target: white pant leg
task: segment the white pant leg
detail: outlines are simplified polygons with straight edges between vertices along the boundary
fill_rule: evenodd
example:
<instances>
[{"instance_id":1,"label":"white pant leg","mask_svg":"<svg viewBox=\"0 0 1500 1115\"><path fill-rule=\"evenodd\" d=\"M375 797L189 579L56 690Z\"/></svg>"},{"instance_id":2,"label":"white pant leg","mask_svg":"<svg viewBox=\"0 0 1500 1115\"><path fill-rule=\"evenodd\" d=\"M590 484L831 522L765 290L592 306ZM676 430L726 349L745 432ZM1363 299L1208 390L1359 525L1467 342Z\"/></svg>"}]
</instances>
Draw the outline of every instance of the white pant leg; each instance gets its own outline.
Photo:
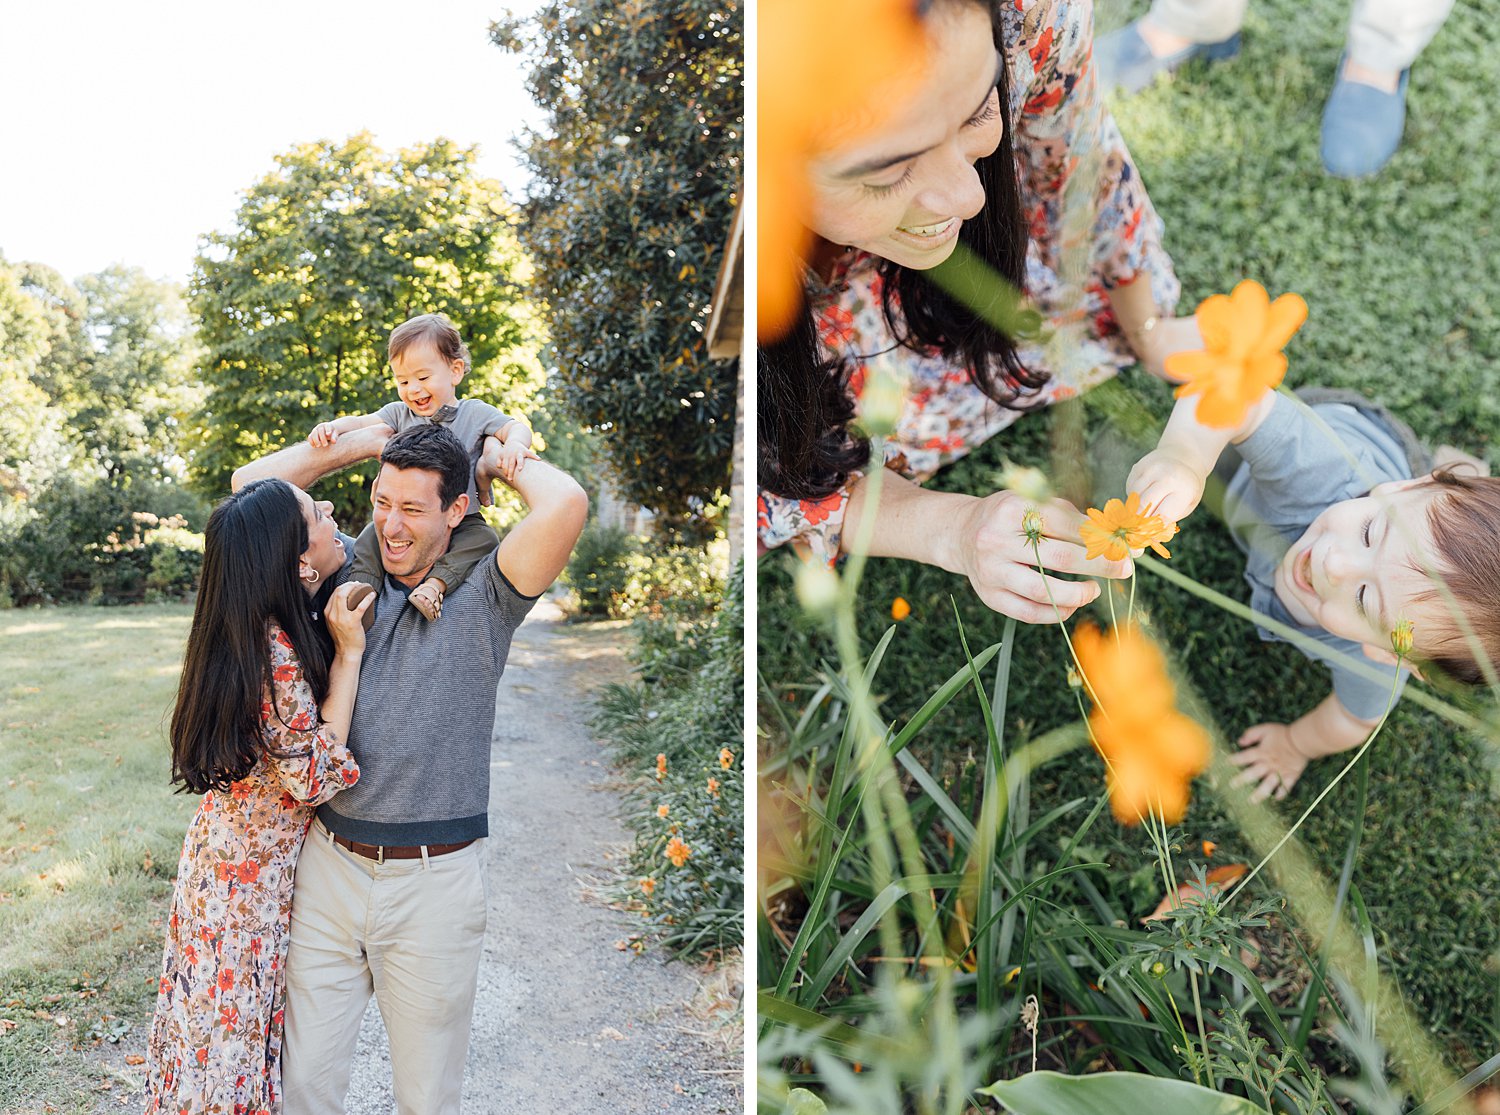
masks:
<instances>
[{"instance_id":1,"label":"white pant leg","mask_svg":"<svg viewBox=\"0 0 1500 1115\"><path fill-rule=\"evenodd\" d=\"M459 851L423 860L389 861L377 868L368 944L369 960L377 1000L389 1035L396 1105L401 1115L458 1115L486 920L486 878L483 840Z\"/></svg>"},{"instance_id":2,"label":"white pant leg","mask_svg":"<svg viewBox=\"0 0 1500 1115\"><path fill-rule=\"evenodd\" d=\"M287 963L287 997L283 1067L284 1115L342 1115L345 1104L361 1020L373 989L362 938L373 879L361 860L330 843L326 829L316 823L309 832L298 863L292 913L291 940Z\"/></svg>"},{"instance_id":3,"label":"white pant leg","mask_svg":"<svg viewBox=\"0 0 1500 1115\"><path fill-rule=\"evenodd\" d=\"M1406 70L1437 33L1453 8L1453 0L1354 0L1348 37L1348 54L1352 60L1371 69L1393 71Z\"/></svg>"},{"instance_id":4,"label":"white pant leg","mask_svg":"<svg viewBox=\"0 0 1500 1115\"><path fill-rule=\"evenodd\" d=\"M1240 30L1244 22L1248 0L1153 0L1150 15L1151 22L1164 30L1199 43L1213 43L1225 40Z\"/></svg>"}]
</instances>

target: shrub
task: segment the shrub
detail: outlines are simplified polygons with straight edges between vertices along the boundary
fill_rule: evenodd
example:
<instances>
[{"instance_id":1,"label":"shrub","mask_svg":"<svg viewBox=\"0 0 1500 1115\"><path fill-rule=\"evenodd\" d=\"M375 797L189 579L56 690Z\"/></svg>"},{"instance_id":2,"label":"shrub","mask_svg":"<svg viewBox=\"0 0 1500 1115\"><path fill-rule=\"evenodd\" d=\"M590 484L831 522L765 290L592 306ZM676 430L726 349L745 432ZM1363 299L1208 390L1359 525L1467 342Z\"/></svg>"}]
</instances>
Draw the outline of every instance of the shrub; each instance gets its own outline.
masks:
<instances>
[{"instance_id":1,"label":"shrub","mask_svg":"<svg viewBox=\"0 0 1500 1115\"><path fill-rule=\"evenodd\" d=\"M607 687L594 723L615 745L617 758L628 770L640 773L631 795L637 810L628 820L636 839L629 860L634 898L665 944L685 952L727 949L741 943L743 878L742 650L744 623L743 582L738 570L722 600L712 587L702 596L680 596L638 619L635 659L642 681L632 685ZM668 853L685 846L687 856L675 864Z\"/></svg>"},{"instance_id":2,"label":"shrub","mask_svg":"<svg viewBox=\"0 0 1500 1115\"><path fill-rule=\"evenodd\" d=\"M622 595L629 576L627 561L631 548L631 537L621 528L590 522L581 535L568 562L565 573L566 580L576 593L579 614L587 618L614 617L615 601Z\"/></svg>"}]
</instances>

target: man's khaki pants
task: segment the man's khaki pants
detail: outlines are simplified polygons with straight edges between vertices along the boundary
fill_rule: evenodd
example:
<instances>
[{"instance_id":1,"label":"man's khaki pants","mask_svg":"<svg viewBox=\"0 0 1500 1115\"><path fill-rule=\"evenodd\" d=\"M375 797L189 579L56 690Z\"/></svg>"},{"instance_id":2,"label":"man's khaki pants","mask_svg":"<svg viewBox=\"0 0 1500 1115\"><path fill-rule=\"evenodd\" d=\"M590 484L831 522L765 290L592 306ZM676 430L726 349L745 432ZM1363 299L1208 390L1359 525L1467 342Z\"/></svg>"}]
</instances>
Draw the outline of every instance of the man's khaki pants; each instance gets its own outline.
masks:
<instances>
[{"instance_id":1,"label":"man's khaki pants","mask_svg":"<svg viewBox=\"0 0 1500 1115\"><path fill-rule=\"evenodd\" d=\"M482 840L456 852L424 859L373 861L331 843L327 829L315 822L307 837L297 869L288 960L283 1077L284 1115L336 1115L343 1112L361 1019L373 991L389 1037L397 1110L404 1115L458 1115L486 917L486 886Z\"/></svg>"},{"instance_id":2,"label":"man's khaki pants","mask_svg":"<svg viewBox=\"0 0 1500 1115\"><path fill-rule=\"evenodd\" d=\"M1397 71L1408 68L1441 28L1453 5L1453 0L1352 0L1347 50L1352 60L1371 69ZM1243 24L1248 0L1153 0L1151 22L1165 30L1197 42L1219 42L1237 32Z\"/></svg>"}]
</instances>

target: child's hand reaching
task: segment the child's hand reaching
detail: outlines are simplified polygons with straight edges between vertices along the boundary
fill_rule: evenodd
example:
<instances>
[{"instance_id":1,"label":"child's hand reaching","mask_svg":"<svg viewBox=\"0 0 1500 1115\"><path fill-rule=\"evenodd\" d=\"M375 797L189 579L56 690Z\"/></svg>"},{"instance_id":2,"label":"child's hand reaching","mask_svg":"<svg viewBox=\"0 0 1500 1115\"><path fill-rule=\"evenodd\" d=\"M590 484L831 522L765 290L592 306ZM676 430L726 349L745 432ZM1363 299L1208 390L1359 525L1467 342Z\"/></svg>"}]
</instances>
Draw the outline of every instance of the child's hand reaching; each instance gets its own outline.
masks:
<instances>
[{"instance_id":1,"label":"child's hand reaching","mask_svg":"<svg viewBox=\"0 0 1500 1115\"><path fill-rule=\"evenodd\" d=\"M1244 769L1231 782L1232 787L1258 783L1249 800L1254 804L1273 796L1278 800L1284 799L1299 779L1310 758L1296 744L1291 725L1269 722L1256 725L1246 730L1237 742L1242 750L1229 756L1229 761Z\"/></svg>"},{"instance_id":2,"label":"child's hand reaching","mask_svg":"<svg viewBox=\"0 0 1500 1115\"><path fill-rule=\"evenodd\" d=\"M307 440L310 445L317 448L323 448L333 445L338 439L338 434L332 422L321 422L315 426L308 436Z\"/></svg>"},{"instance_id":3,"label":"child's hand reaching","mask_svg":"<svg viewBox=\"0 0 1500 1115\"><path fill-rule=\"evenodd\" d=\"M1188 516L1197 506L1203 494L1207 473L1182 457L1159 448L1143 456L1131 470L1126 485L1127 492L1140 492L1142 506L1169 523L1176 523Z\"/></svg>"},{"instance_id":4,"label":"child's hand reaching","mask_svg":"<svg viewBox=\"0 0 1500 1115\"><path fill-rule=\"evenodd\" d=\"M500 477L508 483L512 483L527 459L539 459L538 455L527 445L515 440L515 442L501 442L496 454L496 463Z\"/></svg>"},{"instance_id":5,"label":"child's hand reaching","mask_svg":"<svg viewBox=\"0 0 1500 1115\"><path fill-rule=\"evenodd\" d=\"M440 578L429 578L421 583L410 593L409 601L430 621L435 621L440 618L446 585Z\"/></svg>"}]
</instances>

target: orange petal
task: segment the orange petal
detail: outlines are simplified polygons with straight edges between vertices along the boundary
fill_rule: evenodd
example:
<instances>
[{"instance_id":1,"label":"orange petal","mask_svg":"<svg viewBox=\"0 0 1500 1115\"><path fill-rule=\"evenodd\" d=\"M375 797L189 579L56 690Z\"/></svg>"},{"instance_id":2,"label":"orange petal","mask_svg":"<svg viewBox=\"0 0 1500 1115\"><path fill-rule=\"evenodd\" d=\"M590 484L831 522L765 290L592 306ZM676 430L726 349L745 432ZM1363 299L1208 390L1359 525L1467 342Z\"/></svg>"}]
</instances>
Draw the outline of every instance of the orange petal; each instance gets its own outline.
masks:
<instances>
[{"instance_id":1,"label":"orange petal","mask_svg":"<svg viewBox=\"0 0 1500 1115\"><path fill-rule=\"evenodd\" d=\"M1265 333L1270 301L1264 287L1252 280L1244 280L1236 286L1230 297L1233 308L1233 321L1231 338L1227 353L1241 359L1256 347Z\"/></svg>"},{"instance_id":2,"label":"orange petal","mask_svg":"<svg viewBox=\"0 0 1500 1115\"><path fill-rule=\"evenodd\" d=\"M1202 389L1197 381L1218 376L1228 366L1225 355L1216 351L1194 350L1171 354L1165 359L1164 366L1169 375L1188 381L1177 387L1175 394L1178 398Z\"/></svg>"},{"instance_id":3,"label":"orange petal","mask_svg":"<svg viewBox=\"0 0 1500 1115\"><path fill-rule=\"evenodd\" d=\"M1242 387L1247 407L1258 400L1264 390L1273 389L1283 381L1288 365L1287 357L1281 351L1273 351L1265 354L1252 356L1246 361L1246 373Z\"/></svg>"},{"instance_id":4,"label":"orange petal","mask_svg":"<svg viewBox=\"0 0 1500 1115\"><path fill-rule=\"evenodd\" d=\"M1216 293L1200 302L1196 314L1199 330L1204 339L1206 350L1221 352L1227 350L1232 332L1233 309L1229 296Z\"/></svg>"},{"instance_id":5,"label":"orange petal","mask_svg":"<svg viewBox=\"0 0 1500 1115\"><path fill-rule=\"evenodd\" d=\"M1308 314L1307 304L1299 294L1285 293L1278 297L1270 307L1263 336L1255 351L1259 353L1280 350L1288 343L1306 321Z\"/></svg>"}]
</instances>

